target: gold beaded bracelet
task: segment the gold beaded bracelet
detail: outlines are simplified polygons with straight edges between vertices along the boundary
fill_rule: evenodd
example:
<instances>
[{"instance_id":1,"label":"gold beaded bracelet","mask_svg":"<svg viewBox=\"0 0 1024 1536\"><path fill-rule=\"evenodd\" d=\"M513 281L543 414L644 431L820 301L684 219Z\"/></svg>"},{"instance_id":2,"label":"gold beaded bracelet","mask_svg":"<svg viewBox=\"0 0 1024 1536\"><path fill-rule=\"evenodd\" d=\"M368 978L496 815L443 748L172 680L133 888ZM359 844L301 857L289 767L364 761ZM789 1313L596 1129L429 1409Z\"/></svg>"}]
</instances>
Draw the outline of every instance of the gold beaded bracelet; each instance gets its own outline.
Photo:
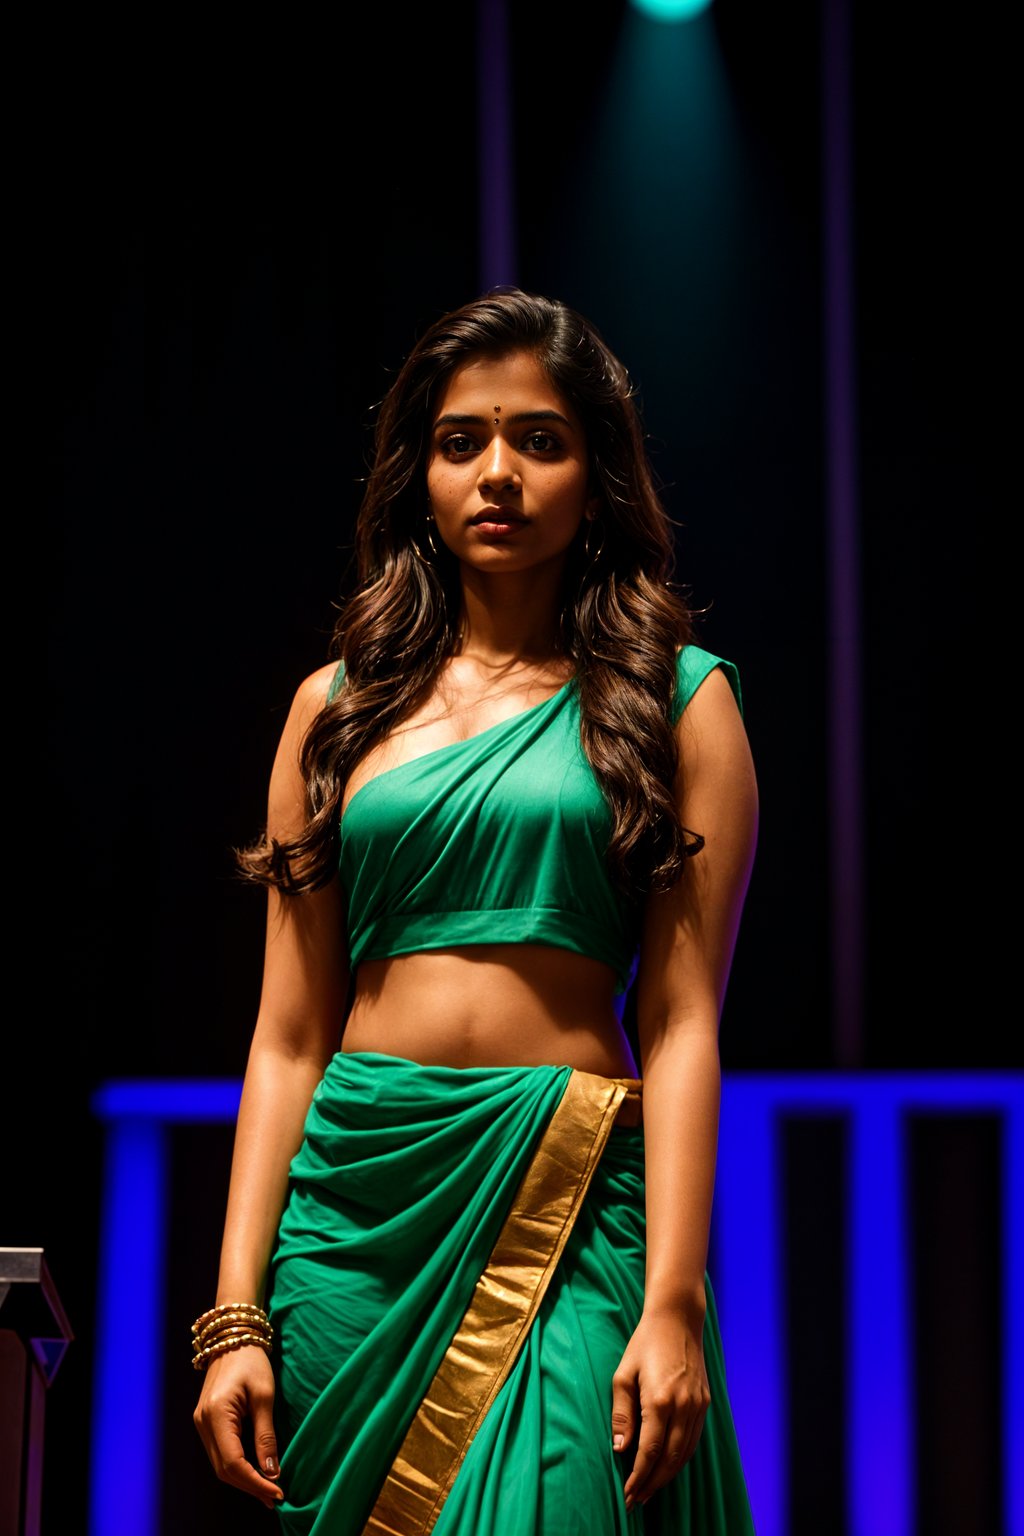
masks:
<instances>
[{"instance_id":1,"label":"gold beaded bracelet","mask_svg":"<svg viewBox=\"0 0 1024 1536\"><path fill-rule=\"evenodd\" d=\"M239 1312L252 1316L259 1321L265 1323L269 1322L267 1314L264 1309L256 1304L245 1302L232 1302L217 1305L205 1312L193 1323L192 1328L193 1333L197 1333L211 1321L230 1312Z\"/></svg>"},{"instance_id":2,"label":"gold beaded bracelet","mask_svg":"<svg viewBox=\"0 0 1024 1536\"><path fill-rule=\"evenodd\" d=\"M192 1325L193 1365L195 1369L204 1369L211 1359L229 1350L248 1344L256 1344L271 1353L273 1333L267 1314L263 1308L251 1303L239 1302L221 1304L203 1313Z\"/></svg>"},{"instance_id":3,"label":"gold beaded bracelet","mask_svg":"<svg viewBox=\"0 0 1024 1536\"><path fill-rule=\"evenodd\" d=\"M269 1323L265 1323L243 1312L232 1311L210 1322L201 1331L193 1333L193 1347L197 1349L203 1347L215 1337L225 1332L238 1329L255 1331L263 1333L270 1339L273 1335L273 1330Z\"/></svg>"},{"instance_id":4,"label":"gold beaded bracelet","mask_svg":"<svg viewBox=\"0 0 1024 1536\"><path fill-rule=\"evenodd\" d=\"M269 1354L271 1350L271 1342L259 1334L244 1333L231 1338L219 1339L208 1346L195 1356L192 1363L195 1369L204 1370L211 1360L222 1354L246 1345L256 1345L262 1348Z\"/></svg>"}]
</instances>

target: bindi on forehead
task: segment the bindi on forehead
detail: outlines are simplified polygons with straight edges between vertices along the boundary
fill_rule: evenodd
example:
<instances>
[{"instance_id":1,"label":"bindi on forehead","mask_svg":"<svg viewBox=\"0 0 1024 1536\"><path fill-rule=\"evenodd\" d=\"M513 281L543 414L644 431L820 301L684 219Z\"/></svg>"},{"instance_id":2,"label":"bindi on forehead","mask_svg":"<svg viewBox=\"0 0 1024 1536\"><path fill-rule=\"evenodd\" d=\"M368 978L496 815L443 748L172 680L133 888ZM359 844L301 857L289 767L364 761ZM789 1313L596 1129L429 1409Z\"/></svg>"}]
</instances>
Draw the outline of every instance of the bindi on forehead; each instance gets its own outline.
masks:
<instances>
[{"instance_id":1,"label":"bindi on forehead","mask_svg":"<svg viewBox=\"0 0 1024 1536\"><path fill-rule=\"evenodd\" d=\"M496 414L494 418L494 424L496 425L500 424L499 417L501 409L501 405L495 405L494 410Z\"/></svg>"}]
</instances>

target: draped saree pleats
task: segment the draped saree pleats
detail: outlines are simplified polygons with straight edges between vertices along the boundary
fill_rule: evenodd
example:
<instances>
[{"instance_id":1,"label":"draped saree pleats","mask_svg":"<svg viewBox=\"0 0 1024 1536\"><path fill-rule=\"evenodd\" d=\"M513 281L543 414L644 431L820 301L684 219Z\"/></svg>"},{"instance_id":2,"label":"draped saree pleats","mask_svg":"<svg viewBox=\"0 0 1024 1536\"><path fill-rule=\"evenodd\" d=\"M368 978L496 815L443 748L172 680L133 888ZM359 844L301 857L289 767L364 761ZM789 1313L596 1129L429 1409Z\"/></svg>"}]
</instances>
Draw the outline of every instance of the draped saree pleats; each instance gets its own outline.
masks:
<instances>
[{"instance_id":1,"label":"draped saree pleats","mask_svg":"<svg viewBox=\"0 0 1024 1536\"><path fill-rule=\"evenodd\" d=\"M302 1147L292 1163L289 1194L269 1275L268 1305L277 1334L278 1419L285 1496L280 1522L288 1536L426 1536L604 1536L635 1531L745 1536L753 1530L727 1396L714 1298L710 1289L704 1344L712 1401L697 1454L668 1488L627 1516L621 1489L629 1466L610 1446L611 1378L642 1309L644 1272L643 1132L614 1122L638 1085L551 1066L459 1069L428 1067L373 1053L338 1053L313 1097Z\"/></svg>"}]
</instances>

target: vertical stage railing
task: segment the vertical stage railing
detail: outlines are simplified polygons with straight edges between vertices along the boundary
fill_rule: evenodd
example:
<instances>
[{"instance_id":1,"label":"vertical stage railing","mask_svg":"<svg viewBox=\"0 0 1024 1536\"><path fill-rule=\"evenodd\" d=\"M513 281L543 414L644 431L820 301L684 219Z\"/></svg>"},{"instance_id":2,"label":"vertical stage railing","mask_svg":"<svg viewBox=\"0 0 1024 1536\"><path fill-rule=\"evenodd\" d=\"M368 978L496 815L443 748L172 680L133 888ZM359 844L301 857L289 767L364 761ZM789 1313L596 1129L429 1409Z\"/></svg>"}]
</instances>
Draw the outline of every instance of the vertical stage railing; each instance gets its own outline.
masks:
<instances>
[{"instance_id":1,"label":"vertical stage railing","mask_svg":"<svg viewBox=\"0 0 1024 1536\"><path fill-rule=\"evenodd\" d=\"M916 1536L913 1323L909 1306L910 1212L908 1208L906 1118L915 1111L992 1113L1002 1119L1002 1297L1003 1383L1002 1426L1006 1536L1024 1536L1024 1342L1020 1298L1024 1293L1024 1075L1011 1073L815 1074L725 1074L714 1217L714 1286L719 1302L730 1393L759 1536L789 1536L790 1512L786 1313L783 1305L781 1127L786 1115L831 1111L847 1119L849 1149L845 1198L849 1327L846 1343L846 1426L847 1536Z\"/></svg>"},{"instance_id":2,"label":"vertical stage railing","mask_svg":"<svg viewBox=\"0 0 1024 1536\"><path fill-rule=\"evenodd\" d=\"M759 1536L788 1536L791 1491L788 1487L789 1421L782 1253L781 1127L787 1115L831 1111L847 1118L849 1144L846 1205L850 1315L846 1368L848 1536L915 1536L912 1320L909 1315L906 1116L916 1111L992 1113L1002 1121L1002 1287L1004 1504L1008 1536L1024 1536L1024 1336L1019 1299L1024 1293L1024 1074L834 1074L724 1074L714 1221L714 1286L719 1304L731 1398ZM97 1316L89 1536L163 1536L160 1520L160 1427L164 1336L162 1276L167 1245L168 1124L235 1120L240 1092L238 1081L111 1082L97 1091L93 1110L107 1127ZM117 1391L125 1317L132 1316L132 1395Z\"/></svg>"}]
</instances>

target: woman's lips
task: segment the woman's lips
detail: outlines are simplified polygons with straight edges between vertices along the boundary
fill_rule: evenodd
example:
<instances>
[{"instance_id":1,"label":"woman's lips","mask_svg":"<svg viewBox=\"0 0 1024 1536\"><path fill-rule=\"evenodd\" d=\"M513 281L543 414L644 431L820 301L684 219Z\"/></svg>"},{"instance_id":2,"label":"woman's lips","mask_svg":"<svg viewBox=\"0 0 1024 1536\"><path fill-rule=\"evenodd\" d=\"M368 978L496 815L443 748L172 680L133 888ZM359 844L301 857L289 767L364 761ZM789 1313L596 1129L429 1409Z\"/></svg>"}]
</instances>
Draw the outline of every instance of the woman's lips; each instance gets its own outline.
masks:
<instances>
[{"instance_id":1,"label":"woman's lips","mask_svg":"<svg viewBox=\"0 0 1024 1536\"><path fill-rule=\"evenodd\" d=\"M527 525L527 520L519 513L507 508L486 508L472 519L471 524L485 534L504 536L515 533Z\"/></svg>"}]
</instances>

